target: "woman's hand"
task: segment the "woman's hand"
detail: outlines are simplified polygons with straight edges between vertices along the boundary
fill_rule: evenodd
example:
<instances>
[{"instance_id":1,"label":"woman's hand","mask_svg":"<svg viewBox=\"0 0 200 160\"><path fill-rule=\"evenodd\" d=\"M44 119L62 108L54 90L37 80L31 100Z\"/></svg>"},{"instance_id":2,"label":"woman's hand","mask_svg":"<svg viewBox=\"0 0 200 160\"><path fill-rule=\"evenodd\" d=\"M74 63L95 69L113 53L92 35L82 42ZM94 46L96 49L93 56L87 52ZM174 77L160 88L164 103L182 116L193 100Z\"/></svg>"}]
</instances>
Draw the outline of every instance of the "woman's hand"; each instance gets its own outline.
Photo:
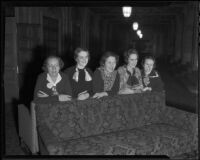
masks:
<instances>
[{"instance_id":1,"label":"woman's hand","mask_svg":"<svg viewBox=\"0 0 200 160\"><path fill-rule=\"evenodd\" d=\"M143 91L143 89L134 89L133 92L136 93L142 93Z\"/></svg>"},{"instance_id":2,"label":"woman's hand","mask_svg":"<svg viewBox=\"0 0 200 160\"><path fill-rule=\"evenodd\" d=\"M143 85L135 85L130 89L137 90L143 90Z\"/></svg>"},{"instance_id":3,"label":"woman's hand","mask_svg":"<svg viewBox=\"0 0 200 160\"><path fill-rule=\"evenodd\" d=\"M129 88L125 88L125 89L119 91L119 94L133 94L134 92L135 91Z\"/></svg>"},{"instance_id":4,"label":"woman's hand","mask_svg":"<svg viewBox=\"0 0 200 160\"><path fill-rule=\"evenodd\" d=\"M64 101L70 101L71 100L71 96L69 95L59 94L61 95L58 95L59 102L60 100L61 102Z\"/></svg>"},{"instance_id":5,"label":"woman's hand","mask_svg":"<svg viewBox=\"0 0 200 160\"><path fill-rule=\"evenodd\" d=\"M85 92L87 93L83 93L79 94L77 99L80 100L84 100L88 98L89 98L89 93Z\"/></svg>"},{"instance_id":6,"label":"woman's hand","mask_svg":"<svg viewBox=\"0 0 200 160\"><path fill-rule=\"evenodd\" d=\"M108 93L106 92L102 92L98 93L95 93L93 96L93 98L98 98L98 99L105 96L108 96Z\"/></svg>"},{"instance_id":7,"label":"woman's hand","mask_svg":"<svg viewBox=\"0 0 200 160\"><path fill-rule=\"evenodd\" d=\"M144 92L149 90L150 91L153 89L150 87L146 87L144 88L143 89Z\"/></svg>"}]
</instances>

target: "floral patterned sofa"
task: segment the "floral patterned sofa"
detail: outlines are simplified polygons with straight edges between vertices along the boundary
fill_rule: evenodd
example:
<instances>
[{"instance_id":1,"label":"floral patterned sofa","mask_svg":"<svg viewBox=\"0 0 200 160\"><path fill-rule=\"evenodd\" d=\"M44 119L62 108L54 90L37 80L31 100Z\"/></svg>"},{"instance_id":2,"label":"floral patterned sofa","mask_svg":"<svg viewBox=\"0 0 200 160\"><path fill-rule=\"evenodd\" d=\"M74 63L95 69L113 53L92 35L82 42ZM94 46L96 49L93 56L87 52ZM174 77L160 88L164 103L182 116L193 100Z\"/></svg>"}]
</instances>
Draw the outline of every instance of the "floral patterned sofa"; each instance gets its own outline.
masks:
<instances>
[{"instance_id":1,"label":"floral patterned sofa","mask_svg":"<svg viewBox=\"0 0 200 160\"><path fill-rule=\"evenodd\" d=\"M112 97L104 97L100 99L90 99L82 101L75 100L70 102L50 103L35 103L36 121L40 144L40 150L41 154L60 155L165 155L172 158L182 154L197 151L198 135L198 115L174 108L168 107L165 104L165 93L158 93L145 93L130 95L119 95Z\"/></svg>"}]
</instances>

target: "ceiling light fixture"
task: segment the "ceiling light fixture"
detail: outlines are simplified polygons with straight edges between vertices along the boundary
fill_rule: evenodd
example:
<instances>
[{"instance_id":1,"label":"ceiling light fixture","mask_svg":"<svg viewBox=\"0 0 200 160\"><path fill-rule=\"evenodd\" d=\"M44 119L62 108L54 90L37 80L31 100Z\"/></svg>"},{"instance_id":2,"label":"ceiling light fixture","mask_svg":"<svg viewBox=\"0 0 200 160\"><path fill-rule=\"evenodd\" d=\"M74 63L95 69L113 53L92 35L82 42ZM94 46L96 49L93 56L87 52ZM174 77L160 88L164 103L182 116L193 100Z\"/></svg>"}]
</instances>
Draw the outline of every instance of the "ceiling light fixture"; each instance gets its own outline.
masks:
<instances>
[{"instance_id":1,"label":"ceiling light fixture","mask_svg":"<svg viewBox=\"0 0 200 160\"><path fill-rule=\"evenodd\" d=\"M124 17L130 17L132 11L132 7L128 6L124 6L126 7L122 7Z\"/></svg>"},{"instance_id":2,"label":"ceiling light fixture","mask_svg":"<svg viewBox=\"0 0 200 160\"><path fill-rule=\"evenodd\" d=\"M133 30L137 30L139 26L137 22L134 22L133 25Z\"/></svg>"},{"instance_id":3,"label":"ceiling light fixture","mask_svg":"<svg viewBox=\"0 0 200 160\"><path fill-rule=\"evenodd\" d=\"M141 31L142 30L137 30L137 35L139 36L141 33L142 35Z\"/></svg>"}]
</instances>

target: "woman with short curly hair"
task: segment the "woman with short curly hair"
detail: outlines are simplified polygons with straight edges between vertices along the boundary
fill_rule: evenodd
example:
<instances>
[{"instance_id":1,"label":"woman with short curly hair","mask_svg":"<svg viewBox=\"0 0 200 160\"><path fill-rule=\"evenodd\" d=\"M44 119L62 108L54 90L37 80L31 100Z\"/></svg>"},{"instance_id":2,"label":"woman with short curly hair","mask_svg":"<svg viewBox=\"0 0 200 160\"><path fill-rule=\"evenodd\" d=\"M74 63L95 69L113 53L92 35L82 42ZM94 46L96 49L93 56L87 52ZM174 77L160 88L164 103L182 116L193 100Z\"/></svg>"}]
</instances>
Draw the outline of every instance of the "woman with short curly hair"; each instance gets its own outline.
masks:
<instances>
[{"instance_id":1,"label":"woman with short curly hair","mask_svg":"<svg viewBox=\"0 0 200 160\"><path fill-rule=\"evenodd\" d=\"M99 98L110 95L115 95L118 93L119 89L119 75L115 69L118 62L119 58L115 53L111 52L106 52L102 57L100 63L101 66L95 70L94 74L93 83L93 92L95 93L93 97L94 98Z\"/></svg>"},{"instance_id":2,"label":"woman with short curly hair","mask_svg":"<svg viewBox=\"0 0 200 160\"><path fill-rule=\"evenodd\" d=\"M34 92L34 101L50 102L63 101L67 101L71 100L72 90L71 92L71 87L70 85L68 76L60 71L64 65L64 64L60 57L56 56L50 56L45 59L42 69L43 67L44 72L39 75L37 80Z\"/></svg>"}]
</instances>

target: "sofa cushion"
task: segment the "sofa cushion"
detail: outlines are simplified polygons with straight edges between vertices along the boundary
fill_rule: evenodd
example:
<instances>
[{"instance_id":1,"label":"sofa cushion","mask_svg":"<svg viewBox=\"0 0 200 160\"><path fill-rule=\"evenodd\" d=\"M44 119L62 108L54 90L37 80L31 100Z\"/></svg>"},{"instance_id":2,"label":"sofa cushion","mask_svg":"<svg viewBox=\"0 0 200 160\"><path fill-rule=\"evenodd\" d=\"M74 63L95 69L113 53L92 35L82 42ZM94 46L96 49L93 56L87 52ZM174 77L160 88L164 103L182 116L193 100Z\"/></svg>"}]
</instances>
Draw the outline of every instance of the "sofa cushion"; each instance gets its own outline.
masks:
<instances>
[{"instance_id":1,"label":"sofa cushion","mask_svg":"<svg viewBox=\"0 0 200 160\"><path fill-rule=\"evenodd\" d=\"M100 135L83 138L66 141L60 141L60 143L55 144L48 141L44 141L45 144L48 150L51 155L57 154L72 155L166 155L170 157L187 152L191 151L191 143L190 132L181 128L174 127L166 124L153 124L133 129L116 132L108 133Z\"/></svg>"},{"instance_id":2,"label":"sofa cushion","mask_svg":"<svg viewBox=\"0 0 200 160\"><path fill-rule=\"evenodd\" d=\"M119 95L112 97L104 97L100 99L89 99L82 101L75 101L60 103L40 104L36 104L37 121L37 125L40 126L44 125L48 127L51 132L58 138L63 140L67 140L101 134L129 129L132 129L136 127L141 127L141 126L160 122L160 118L162 117L162 113L165 107L165 95L162 93L145 93L130 95Z\"/></svg>"}]
</instances>

